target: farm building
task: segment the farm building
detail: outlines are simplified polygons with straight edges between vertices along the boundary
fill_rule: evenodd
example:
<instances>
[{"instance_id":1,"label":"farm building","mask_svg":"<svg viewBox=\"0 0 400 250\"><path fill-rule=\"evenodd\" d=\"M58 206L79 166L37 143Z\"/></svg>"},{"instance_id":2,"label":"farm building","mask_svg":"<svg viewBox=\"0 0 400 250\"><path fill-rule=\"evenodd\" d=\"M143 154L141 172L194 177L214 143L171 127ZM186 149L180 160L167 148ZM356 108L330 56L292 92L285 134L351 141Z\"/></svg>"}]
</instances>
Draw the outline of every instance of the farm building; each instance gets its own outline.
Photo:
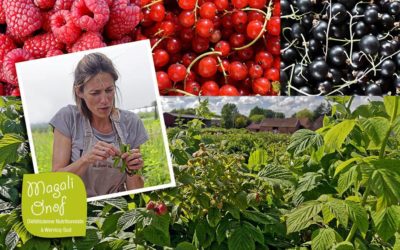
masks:
<instances>
[{"instance_id":1,"label":"farm building","mask_svg":"<svg viewBox=\"0 0 400 250\"><path fill-rule=\"evenodd\" d=\"M295 132L300 129L306 129L315 130L322 127L322 123L323 117L319 117L316 121L312 122L307 118L300 118L302 119L294 118L265 118L262 122L258 124L254 123L250 124L247 128L248 130L256 132L261 131L268 131L276 133L285 133L290 134Z\"/></svg>"},{"instance_id":2,"label":"farm building","mask_svg":"<svg viewBox=\"0 0 400 250\"><path fill-rule=\"evenodd\" d=\"M166 127L172 127L176 126L176 121L177 119L181 119L183 123L186 123L194 119L200 119L204 123L206 127L216 126L220 126L221 120L220 118L207 118L199 117L195 115L190 115L174 113L164 112L163 117L164 115L164 120Z\"/></svg>"}]
</instances>

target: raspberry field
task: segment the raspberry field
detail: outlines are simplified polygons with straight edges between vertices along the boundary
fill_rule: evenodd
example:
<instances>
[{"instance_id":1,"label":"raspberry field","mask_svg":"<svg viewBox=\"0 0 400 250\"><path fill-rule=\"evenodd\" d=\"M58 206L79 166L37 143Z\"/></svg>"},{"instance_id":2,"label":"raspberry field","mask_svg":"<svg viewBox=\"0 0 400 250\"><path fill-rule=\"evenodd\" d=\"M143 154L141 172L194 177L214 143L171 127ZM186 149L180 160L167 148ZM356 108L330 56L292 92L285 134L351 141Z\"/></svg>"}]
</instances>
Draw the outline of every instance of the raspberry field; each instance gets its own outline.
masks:
<instances>
[{"instance_id":1,"label":"raspberry field","mask_svg":"<svg viewBox=\"0 0 400 250\"><path fill-rule=\"evenodd\" d=\"M43 239L35 238L26 231L21 223L19 196L22 174L32 171L27 151L19 151L19 157L1 158L4 163L0 199L1 219L0 240L1 248L14 249L150 249L352 249L398 249L399 243L400 191L400 153L400 98L389 97L350 109L353 98L329 98L332 105L332 113L324 118L324 126L317 131L299 130L290 136L267 133L251 133L244 130L203 129L200 120L193 120L182 128L169 129L168 134L174 165L177 187L164 190L88 203L87 237L83 238ZM23 131L15 129L4 132L5 121L19 124L18 102L7 100L7 104L10 108L2 109L2 121L3 137L0 141L2 156L11 156L5 145L21 148L26 142L21 138L17 141L8 138L17 138L17 134L25 136Z\"/></svg>"}]
</instances>

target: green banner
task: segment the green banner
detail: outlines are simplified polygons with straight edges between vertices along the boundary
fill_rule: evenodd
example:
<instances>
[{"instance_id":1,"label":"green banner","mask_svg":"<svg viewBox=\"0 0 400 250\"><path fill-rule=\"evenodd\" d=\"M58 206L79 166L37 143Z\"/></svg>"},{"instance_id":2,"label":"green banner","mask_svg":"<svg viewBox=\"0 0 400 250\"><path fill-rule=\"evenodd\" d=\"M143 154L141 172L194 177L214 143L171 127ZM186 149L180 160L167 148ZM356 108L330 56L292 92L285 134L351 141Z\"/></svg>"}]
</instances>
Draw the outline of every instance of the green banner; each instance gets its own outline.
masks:
<instances>
[{"instance_id":1,"label":"green banner","mask_svg":"<svg viewBox=\"0 0 400 250\"><path fill-rule=\"evenodd\" d=\"M22 212L23 222L26 228L32 235L48 238L53 238L77 236L85 236L86 228L87 206L85 187L80 177L74 174L66 172L59 172L55 173L29 174L23 175L22 204Z\"/></svg>"}]
</instances>

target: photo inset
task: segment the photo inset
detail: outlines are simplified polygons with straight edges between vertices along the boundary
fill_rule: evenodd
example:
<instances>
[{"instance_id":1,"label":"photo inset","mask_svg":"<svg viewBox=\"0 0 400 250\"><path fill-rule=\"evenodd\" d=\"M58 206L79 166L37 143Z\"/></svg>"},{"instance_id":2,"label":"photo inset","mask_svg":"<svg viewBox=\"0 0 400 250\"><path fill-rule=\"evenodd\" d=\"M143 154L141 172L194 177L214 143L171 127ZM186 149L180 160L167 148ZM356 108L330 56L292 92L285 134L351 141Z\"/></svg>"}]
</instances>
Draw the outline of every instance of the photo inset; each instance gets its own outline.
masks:
<instances>
[{"instance_id":1,"label":"photo inset","mask_svg":"<svg viewBox=\"0 0 400 250\"><path fill-rule=\"evenodd\" d=\"M89 201L175 186L174 176L170 162L168 145L159 99L149 41L131 43L16 64L21 88L21 92L35 172L67 171L79 175L85 184L87 195Z\"/></svg>"}]
</instances>

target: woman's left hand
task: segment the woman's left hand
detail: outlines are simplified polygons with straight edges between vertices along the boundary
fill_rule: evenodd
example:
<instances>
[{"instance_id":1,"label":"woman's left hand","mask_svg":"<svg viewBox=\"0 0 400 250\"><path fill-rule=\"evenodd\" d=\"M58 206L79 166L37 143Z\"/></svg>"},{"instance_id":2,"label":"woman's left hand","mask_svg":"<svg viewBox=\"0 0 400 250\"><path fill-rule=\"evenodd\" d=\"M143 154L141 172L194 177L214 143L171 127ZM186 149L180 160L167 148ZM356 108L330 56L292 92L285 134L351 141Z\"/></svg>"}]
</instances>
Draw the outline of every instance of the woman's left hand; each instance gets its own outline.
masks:
<instances>
[{"instance_id":1,"label":"woman's left hand","mask_svg":"<svg viewBox=\"0 0 400 250\"><path fill-rule=\"evenodd\" d=\"M132 171L133 170L138 170L143 167L143 160L139 149L133 149L128 152L122 154L121 157L125 162L127 164L127 168Z\"/></svg>"}]
</instances>

